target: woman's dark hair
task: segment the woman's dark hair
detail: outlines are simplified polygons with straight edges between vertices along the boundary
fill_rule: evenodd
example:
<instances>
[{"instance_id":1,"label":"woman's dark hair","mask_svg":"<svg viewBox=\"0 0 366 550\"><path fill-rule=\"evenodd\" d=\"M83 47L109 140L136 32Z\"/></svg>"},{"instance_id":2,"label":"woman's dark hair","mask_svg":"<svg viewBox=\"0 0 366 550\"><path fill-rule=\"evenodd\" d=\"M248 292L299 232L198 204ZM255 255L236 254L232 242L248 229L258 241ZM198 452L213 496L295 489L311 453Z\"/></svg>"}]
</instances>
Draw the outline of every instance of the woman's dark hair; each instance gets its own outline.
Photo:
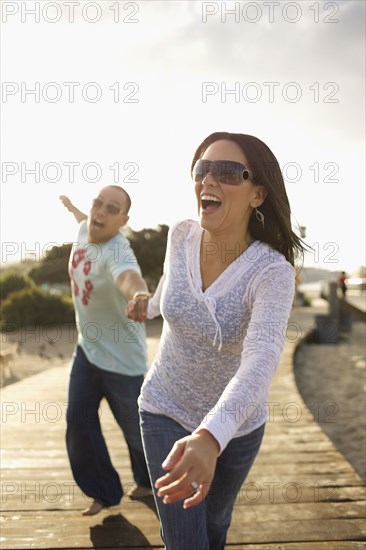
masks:
<instances>
[{"instance_id":1,"label":"woman's dark hair","mask_svg":"<svg viewBox=\"0 0 366 550\"><path fill-rule=\"evenodd\" d=\"M259 208L265 217L264 226L257 220L254 209L249 222L249 232L252 237L266 243L283 254L290 263L294 266L295 258L299 255L303 256L306 245L291 229L290 207L280 167L276 158L267 145L259 139L250 135L225 132L215 132L207 137L198 147L192 160L191 173L197 160L201 158L210 145L219 140L229 140L238 144L248 161L246 165L252 177L252 184L265 186L267 195L263 203Z\"/></svg>"}]
</instances>

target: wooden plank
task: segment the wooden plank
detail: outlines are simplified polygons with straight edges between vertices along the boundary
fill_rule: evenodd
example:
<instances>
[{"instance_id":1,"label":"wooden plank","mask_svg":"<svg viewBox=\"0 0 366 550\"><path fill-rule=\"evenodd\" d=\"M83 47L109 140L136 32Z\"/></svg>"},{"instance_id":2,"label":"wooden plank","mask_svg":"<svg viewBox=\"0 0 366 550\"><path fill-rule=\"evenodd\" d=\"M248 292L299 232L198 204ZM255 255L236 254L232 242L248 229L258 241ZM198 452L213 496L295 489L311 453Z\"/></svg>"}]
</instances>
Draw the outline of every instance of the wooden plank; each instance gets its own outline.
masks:
<instances>
[{"instance_id":1,"label":"wooden plank","mask_svg":"<svg viewBox=\"0 0 366 550\"><path fill-rule=\"evenodd\" d=\"M286 517L286 521L276 522L270 521L254 522L254 523L242 521L240 525L236 522L231 528L228 535L228 543L239 541L254 542L257 544L268 542L294 542L317 541L330 541L355 540L364 541L366 537L365 523L364 519L328 519L327 521L321 520L300 520L288 521Z\"/></svg>"},{"instance_id":2,"label":"wooden plank","mask_svg":"<svg viewBox=\"0 0 366 550\"><path fill-rule=\"evenodd\" d=\"M113 545L128 548L136 545L159 544L158 523L153 521L143 521L143 528L138 516L118 513L100 516L96 519L81 518L74 514L50 513L45 517L32 514L30 518L22 516L22 531L32 534L32 546L38 548L60 548L91 547L106 548ZM257 543L321 541L365 540L365 523L363 519L329 519L325 522L321 519L304 520L268 521L262 515L262 521L246 521L241 518L240 524L236 521L229 531L228 544L240 542ZM5 543L20 542L24 543L28 537L21 538L19 531L19 516L14 516L11 520L6 532ZM237 520L236 511L232 520Z\"/></svg>"},{"instance_id":3,"label":"wooden plank","mask_svg":"<svg viewBox=\"0 0 366 550\"><path fill-rule=\"evenodd\" d=\"M352 541L345 541L339 542L335 541L317 542L304 542L306 541L298 543L282 543L253 545L244 543L234 544L236 543L227 544L226 548L238 549L242 548L246 550L355 550L364 549L366 545L362 542Z\"/></svg>"},{"instance_id":4,"label":"wooden plank","mask_svg":"<svg viewBox=\"0 0 366 550\"><path fill-rule=\"evenodd\" d=\"M235 503L236 508L249 508L253 507L257 508L268 505L284 506L288 504L296 509L302 503L309 505L320 503L325 509L334 503L346 503L351 508L354 503L365 503L365 492L363 487L349 488L329 487L321 488L314 486L301 489L301 494L298 488L274 486L272 484L265 486L249 487L245 485L241 488ZM18 482L5 482L2 487L2 509L4 513L21 510L26 511L33 510L39 513L57 509L61 511L69 509L82 510L90 503L90 499L82 493L73 480L62 482L41 484L37 486L35 482L23 486ZM136 507L136 502L124 496L120 505L122 509ZM135 485L131 482L124 485L125 489ZM282 508L283 513L287 508Z\"/></svg>"},{"instance_id":5,"label":"wooden plank","mask_svg":"<svg viewBox=\"0 0 366 550\"><path fill-rule=\"evenodd\" d=\"M127 509L122 515L120 511L115 511L103 511L96 517L81 517L79 512L50 512L45 515L40 515L32 513L19 515L15 514L2 524L7 530L2 529L2 548L107 548L115 546L121 548L132 548L136 546L148 547L161 544L161 539L159 533L159 523L152 511L149 516L146 511L131 515ZM143 512L144 521L140 521Z\"/></svg>"},{"instance_id":6,"label":"wooden plank","mask_svg":"<svg viewBox=\"0 0 366 550\"><path fill-rule=\"evenodd\" d=\"M344 476L344 481L351 480L351 485L356 486L363 486L362 480L360 480L352 467L339 461L331 461L329 466L324 462L319 462L315 461L310 464L303 459L294 464L295 456L293 461L289 460L283 463L279 459L271 464L270 462L262 462L254 465L246 481L266 479L270 477L274 480L279 480L291 477L293 481L306 478L318 483L324 482L325 483L330 475L334 477ZM61 461L56 470L55 468L56 461L50 463L49 467L40 467L40 461L37 460L37 465L33 465L29 462L29 467L21 467L21 464L25 464L22 459L19 463L19 468L11 467L5 467L5 461L0 480L16 480L25 481L42 479L43 481L52 480L59 478L60 481L66 479L72 479L68 462ZM128 481L131 477L129 460L125 457L119 461L115 460L113 462L118 463L118 471L122 481Z\"/></svg>"}]
</instances>

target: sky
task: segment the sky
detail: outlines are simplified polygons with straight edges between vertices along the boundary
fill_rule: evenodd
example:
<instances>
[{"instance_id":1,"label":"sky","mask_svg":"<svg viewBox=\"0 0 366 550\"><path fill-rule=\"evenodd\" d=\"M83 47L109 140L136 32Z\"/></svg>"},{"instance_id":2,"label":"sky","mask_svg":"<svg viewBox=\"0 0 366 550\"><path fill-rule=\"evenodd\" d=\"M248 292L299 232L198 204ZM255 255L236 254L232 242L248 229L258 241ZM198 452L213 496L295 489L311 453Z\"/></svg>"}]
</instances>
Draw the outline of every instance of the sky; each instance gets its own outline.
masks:
<instances>
[{"instance_id":1,"label":"sky","mask_svg":"<svg viewBox=\"0 0 366 550\"><path fill-rule=\"evenodd\" d=\"M5 264L30 259L34 250L41 260L49 246L77 240L76 222L58 200L60 194L67 195L85 213L101 187L110 184L122 184L132 197L129 226L134 230L166 224L170 226L180 220L198 216L189 169L192 156L200 142L214 130L252 134L268 144L280 163L291 206L293 227L306 226L306 242L314 248L305 257L304 266L352 272L365 263L365 153L365 68L365 3L361 0L278 2L274 1L212 2L188 1L108 1L89 2L81 1L3 1L1 5L2 94L1 99L1 261Z\"/></svg>"}]
</instances>

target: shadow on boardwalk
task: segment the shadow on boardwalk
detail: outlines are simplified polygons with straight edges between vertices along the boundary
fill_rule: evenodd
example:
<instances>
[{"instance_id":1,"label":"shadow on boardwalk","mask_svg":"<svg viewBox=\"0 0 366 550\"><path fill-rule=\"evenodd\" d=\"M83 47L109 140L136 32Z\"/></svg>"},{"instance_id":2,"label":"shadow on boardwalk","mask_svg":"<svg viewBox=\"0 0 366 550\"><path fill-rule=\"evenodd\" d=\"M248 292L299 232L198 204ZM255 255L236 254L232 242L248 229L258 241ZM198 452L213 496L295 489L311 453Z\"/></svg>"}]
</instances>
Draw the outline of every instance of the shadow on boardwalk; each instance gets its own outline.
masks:
<instances>
[{"instance_id":1,"label":"shadow on boardwalk","mask_svg":"<svg viewBox=\"0 0 366 550\"><path fill-rule=\"evenodd\" d=\"M361 479L320 428L299 395L294 378L293 357L299 338L299 325L303 335L311 328L316 311L306 308L296 308L293 313L280 366L272 385L269 405L269 416L262 448L246 482L241 489L235 506L226 548L273 550L342 550L365 547L365 487ZM68 368L55 367L2 389L2 511L1 547L5 549L58 548L92 548L125 549L162 548L157 517L153 501L139 502L124 498L119 506L104 510L95 517L80 517L80 511L87 506L87 500L74 483L69 467L64 442ZM119 472L125 489L133 483L125 443L107 407L102 405L101 420L111 457ZM156 350L157 337L149 340L150 351Z\"/></svg>"}]
</instances>

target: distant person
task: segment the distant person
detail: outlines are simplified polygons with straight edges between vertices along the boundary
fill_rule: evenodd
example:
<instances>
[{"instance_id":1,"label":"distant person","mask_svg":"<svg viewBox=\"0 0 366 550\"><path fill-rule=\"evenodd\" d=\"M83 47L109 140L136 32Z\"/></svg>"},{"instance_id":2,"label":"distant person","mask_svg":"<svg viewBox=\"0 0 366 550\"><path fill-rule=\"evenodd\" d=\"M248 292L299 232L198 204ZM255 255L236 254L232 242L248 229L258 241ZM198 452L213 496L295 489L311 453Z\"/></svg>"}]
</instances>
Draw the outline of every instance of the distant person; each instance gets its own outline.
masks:
<instances>
[{"instance_id":1,"label":"distant person","mask_svg":"<svg viewBox=\"0 0 366 550\"><path fill-rule=\"evenodd\" d=\"M347 278L346 273L347 272L343 271L339 274L338 279L338 284L341 289L344 298L346 296L347 288L346 282Z\"/></svg>"},{"instance_id":2,"label":"distant person","mask_svg":"<svg viewBox=\"0 0 366 550\"><path fill-rule=\"evenodd\" d=\"M66 196L59 196L62 202L80 223L78 236L71 252L69 267L78 333L78 343L74 355L69 386L66 443L71 467L75 480L84 493L94 500L82 515L94 515L103 508L119 504L124 492L118 475L112 464L101 429L98 413L101 400L105 397L125 437L129 451L133 474L136 485L128 494L131 498L142 498L152 494L150 482L143 451L138 418L137 400L147 367L147 356L144 325L136 325L126 317L126 308L129 300L133 298L138 301L149 296L147 287L129 243L119 230L127 223L131 200L124 188L112 185L102 189L93 203L88 216L76 208Z\"/></svg>"},{"instance_id":3,"label":"distant person","mask_svg":"<svg viewBox=\"0 0 366 550\"><path fill-rule=\"evenodd\" d=\"M270 149L255 136L218 132L206 137L194 154L191 171L200 221L187 220L177 224L170 230L163 276L153 297L142 301L146 311L141 312L141 304L131 300L127 314L138 322L162 313L164 324L158 353L144 381L139 401L143 442L160 518L162 536L167 550L223 550L236 497L258 453L264 432L270 383L278 365L293 299L295 283L294 255L302 249L302 242L291 229L290 207L279 164Z\"/></svg>"}]
</instances>

